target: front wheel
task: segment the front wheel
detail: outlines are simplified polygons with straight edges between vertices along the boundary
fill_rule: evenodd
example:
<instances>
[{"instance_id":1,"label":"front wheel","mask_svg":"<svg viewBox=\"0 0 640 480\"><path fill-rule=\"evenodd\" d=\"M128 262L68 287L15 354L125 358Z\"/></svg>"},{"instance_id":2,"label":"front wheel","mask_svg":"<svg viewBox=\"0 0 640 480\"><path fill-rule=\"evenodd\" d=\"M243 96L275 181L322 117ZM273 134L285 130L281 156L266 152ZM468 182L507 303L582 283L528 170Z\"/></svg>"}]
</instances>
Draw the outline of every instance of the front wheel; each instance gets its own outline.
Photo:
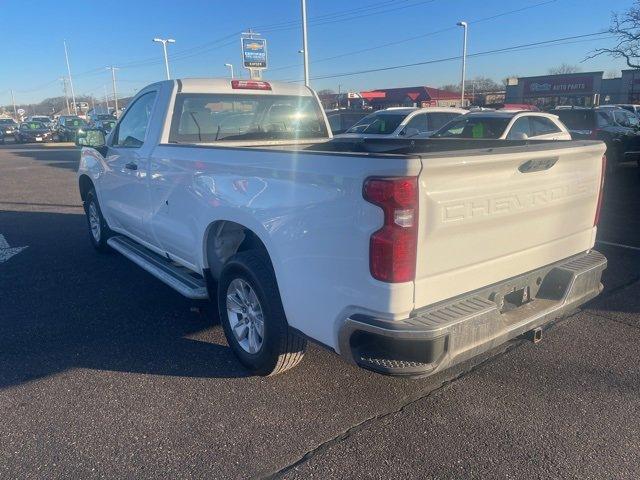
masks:
<instances>
[{"instance_id":1,"label":"front wheel","mask_svg":"<svg viewBox=\"0 0 640 480\"><path fill-rule=\"evenodd\" d=\"M89 227L89 235L91 242L95 249L101 252L106 252L110 251L107 241L112 235L112 233L108 226L106 221L103 216L98 202L95 190L91 189L87 194L84 204L88 227Z\"/></svg>"},{"instance_id":2,"label":"front wheel","mask_svg":"<svg viewBox=\"0 0 640 480\"><path fill-rule=\"evenodd\" d=\"M280 297L274 273L267 255L259 251L247 251L236 254L228 260L218 283L218 304L219 314L228 343L242 364L255 374L267 376L281 373L295 366L302 360L306 347L306 340L292 331L288 325Z\"/></svg>"}]
</instances>

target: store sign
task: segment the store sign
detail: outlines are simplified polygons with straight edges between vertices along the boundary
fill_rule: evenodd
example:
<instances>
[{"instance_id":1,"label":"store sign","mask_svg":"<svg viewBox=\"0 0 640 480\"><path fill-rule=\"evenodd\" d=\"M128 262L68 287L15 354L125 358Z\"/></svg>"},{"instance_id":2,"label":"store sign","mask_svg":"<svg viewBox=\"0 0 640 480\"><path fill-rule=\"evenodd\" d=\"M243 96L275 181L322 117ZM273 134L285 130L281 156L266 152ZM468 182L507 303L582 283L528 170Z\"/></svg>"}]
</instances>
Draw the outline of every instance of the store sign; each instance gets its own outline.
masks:
<instances>
[{"instance_id":1,"label":"store sign","mask_svg":"<svg viewBox=\"0 0 640 480\"><path fill-rule=\"evenodd\" d=\"M246 38L242 38L242 54L244 67L250 69L267 69L267 48L265 39Z\"/></svg>"},{"instance_id":2,"label":"store sign","mask_svg":"<svg viewBox=\"0 0 640 480\"><path fill-rule=\"evenodd\" d=\"M580 76L578 77L559 78L555 77L540 78L525 80L524 85L524 94L529 96L542 95L589 94L593 93L593 77L589 76Z\"/></svg>"}]
</instances>

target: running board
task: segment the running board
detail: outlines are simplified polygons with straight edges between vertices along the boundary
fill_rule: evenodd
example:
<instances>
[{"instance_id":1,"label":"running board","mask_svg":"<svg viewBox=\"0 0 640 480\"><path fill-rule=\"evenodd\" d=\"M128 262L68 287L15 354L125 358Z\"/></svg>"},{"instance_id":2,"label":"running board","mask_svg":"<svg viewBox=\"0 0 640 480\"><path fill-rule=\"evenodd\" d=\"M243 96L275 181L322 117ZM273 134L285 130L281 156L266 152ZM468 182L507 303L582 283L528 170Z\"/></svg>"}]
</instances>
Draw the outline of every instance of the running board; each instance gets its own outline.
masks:
<instances>
[{"instance_id":1,"label":"running board","mask_svg":"<svg viewBox=\"0 0 640 480\"><path fill-rule=\"evenodd\" d=\"M161 256L142 246L136 242L124 236L113 236L106 241L108 245L161 281L169 286L187 298L200 300L209 299L206 286L204 279L200 276L181 266L177 265L170 260Z\"/></svg>"}]
</instances>

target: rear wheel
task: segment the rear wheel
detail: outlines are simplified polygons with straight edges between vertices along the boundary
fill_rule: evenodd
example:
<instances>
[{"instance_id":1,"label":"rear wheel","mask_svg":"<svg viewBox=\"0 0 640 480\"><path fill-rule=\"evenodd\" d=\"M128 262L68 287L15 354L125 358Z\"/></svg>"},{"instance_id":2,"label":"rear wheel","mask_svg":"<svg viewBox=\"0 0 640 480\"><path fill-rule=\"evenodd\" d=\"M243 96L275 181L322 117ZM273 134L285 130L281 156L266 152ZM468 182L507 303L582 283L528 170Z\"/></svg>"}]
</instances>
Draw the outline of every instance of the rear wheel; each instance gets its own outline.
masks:
<instances>
[{"instance_id":1,"label":"rear wheel","mask_svg":"<svg viewBox=\"0 0 640 480\"><path fill-rule=\"evenodd\" d=\"M273 270L266 254L259 251L246 251L235 255L228 260L218 283L218 304L219 314L229 345L243 365L257 375L274 375L285 371L295 366L302 360L306 346L306 340L292 331L287 323Z\"/></svg>"},{"instance_id":2,"label":"rear wheel","mask_svg":"<svg viewBox=\"0 0 640 480\"><path fill-rule=\"evenodd\" d=\"M106 241L112 236L112 232L109 228L102 214L97 198L95 190L92 188L87 194L84 204L88 227L90 240L95 249L101 252L111 251Z\"/></svg>"}]
</instances>

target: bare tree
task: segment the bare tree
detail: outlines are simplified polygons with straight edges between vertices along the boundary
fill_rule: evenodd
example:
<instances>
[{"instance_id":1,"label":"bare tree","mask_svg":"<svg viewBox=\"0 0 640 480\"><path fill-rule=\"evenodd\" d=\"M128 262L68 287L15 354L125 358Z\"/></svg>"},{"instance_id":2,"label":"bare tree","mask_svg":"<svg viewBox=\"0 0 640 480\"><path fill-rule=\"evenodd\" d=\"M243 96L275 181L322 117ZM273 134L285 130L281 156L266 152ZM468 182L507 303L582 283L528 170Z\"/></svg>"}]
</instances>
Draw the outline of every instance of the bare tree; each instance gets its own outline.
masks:
<instances>
[{"instance_id":1,"label":"bare tree","mask_svg":"<svg viewBox=\"0 0 640 480\"><path fill-rule=\"evenodd\" d=\"M610 27L608 31L616 37L616 43L614 47L608 48L599 48L594 50L585 60L590 59L605 54L615 58L623 58L630 68L640 68L640 0L635 0L635 5L625 12L621 14L613 13Z\"/></svg>"},{"instance_id":2,"label":"bare tree","mask_svg":"<svg viewBox=\"0 0 640 480\"><path fill-rule=\"evenodd\" d=\"M548 74L553 75L568 74L580 72L581 70L580 66L571 65L563 62L560 66L548 69Z\"/></svg>"},{"instance_id":3,"label":"bare tree","mask_svg":"<svg viewBox=\"0 0 640 480\"><path fill-rule=\"evenodd\" d=\"M317 92L319 96L324 96L331 95L335 94L335 91L331 89L322 89Z\"/></svg>"}]
</instances>

